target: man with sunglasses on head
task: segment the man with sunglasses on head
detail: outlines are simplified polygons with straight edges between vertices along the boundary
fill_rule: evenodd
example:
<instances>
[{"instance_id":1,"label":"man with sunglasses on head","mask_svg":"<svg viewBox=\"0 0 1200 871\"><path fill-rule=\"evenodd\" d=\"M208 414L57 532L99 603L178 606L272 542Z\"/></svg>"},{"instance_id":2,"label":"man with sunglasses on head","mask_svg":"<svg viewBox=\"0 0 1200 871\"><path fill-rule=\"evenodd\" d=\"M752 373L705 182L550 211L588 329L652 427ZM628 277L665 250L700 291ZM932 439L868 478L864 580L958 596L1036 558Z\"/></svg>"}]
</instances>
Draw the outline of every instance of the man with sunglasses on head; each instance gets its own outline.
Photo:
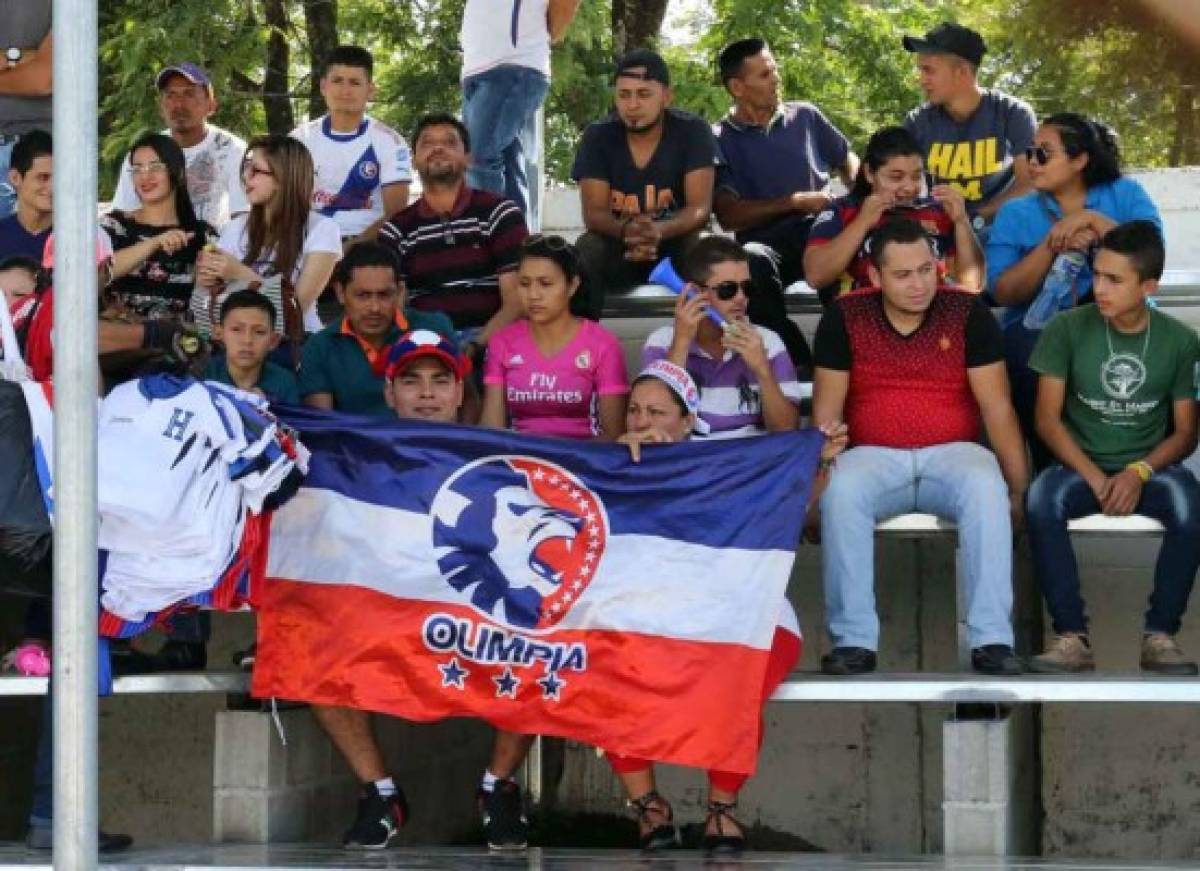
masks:
<instances>
[{"instance_id":1,"label":"man with sunglasses on head","mask_svg":"<svg viewBox=\"0 0 1200 871\"><path fill-rule=\"evenodd\" d=\"M751 280L748 255L734 240L712 235L697 242L685 254L680 264L682 273L689 283L677 299L673 325L661 327L648 336L642 355L643 366L664 358L688 371L700 390L699 416L708 426L707 438L732 438L797 429L802 389L781 338L769 329L751 324L746 315Z\"/></svg>"},{"instance_id":2,"label":"man with sunglasses on head","mask_svg":"<svg viewBox=\"0 0 1200 871\"><path fill-rule=\"evenodd\" d=\"M1032 190L1025 150L1032 144L1037 121L1029 104L999 90L979 88L978 69L986 51L986 43L977 31L946 21L921 37L905 36L902 41L905 50L918 55L920 85L929 101L908 113L903 125L916 137L925 154L930 185L952 184L963 193L977 233L990 225L1001 204Z\"/></svg>"},{"instance_id":3,"label":"man with sunglasses on head","mask_svg":"<svg viewBox=\"0 0 1200 871\"><path fill-rule=\"evenodd\" d=\"M598 320L606 293L621 293L645 281L655 264L663 257L679 258L708 225L711 214L717 147L709 125L703 119L671 107L673 96L668 68L662 57L646 48L628 52L617 64L614 85L614 113L586 128L570 175L579 185L583 216L587 231L576 242L588 281L586 315Z\"/></svg>"},{"instance_id":4,"label":"man with sunglasses on head","mask_svg":"<svg viewBox=\"0 0 1200 871\"><path fill-rule=\"evenodd\" d=\"M198 219L219 230L233 216L249 210L242 184L241 163L246 150L246 142L233 134L207 122L216 111L218 104L210 77L206 71L194 63L184 62L164 67L155 78L161 113L167 125L165 132L184 150L188 191ZM126 155L112 203L114 209L130 212L141 206L130 171L130 156Z\"/></svg>"}]
</instances>

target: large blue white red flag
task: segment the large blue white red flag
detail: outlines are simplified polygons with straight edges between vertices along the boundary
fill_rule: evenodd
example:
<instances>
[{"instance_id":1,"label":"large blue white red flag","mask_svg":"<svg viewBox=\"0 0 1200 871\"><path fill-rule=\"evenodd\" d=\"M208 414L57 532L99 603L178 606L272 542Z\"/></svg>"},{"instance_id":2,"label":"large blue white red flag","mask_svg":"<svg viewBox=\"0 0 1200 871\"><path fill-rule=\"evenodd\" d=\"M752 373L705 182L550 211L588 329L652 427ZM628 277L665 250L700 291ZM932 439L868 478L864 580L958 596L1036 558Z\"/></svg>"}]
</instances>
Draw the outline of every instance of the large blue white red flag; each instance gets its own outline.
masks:
<instances>
[{"instance_id":1,"label":"large blue white red flag","mask_svg":"<svg viewBox=\"0 0 1200 871\"><path fill-rule=\"evenodd\" d=\"M265 580L259 593L259 646L253 683L254 695L362 708L418 721L473 715L507 730L573 738L628 756L751 774L755 765L759 695L822 441L816 430L741 440L648 447L636 465L622 446L520 436L496 430L299 412L284 415L312 453L309 474L300 492L273 516Z\"/></svg>"}]
</instances>

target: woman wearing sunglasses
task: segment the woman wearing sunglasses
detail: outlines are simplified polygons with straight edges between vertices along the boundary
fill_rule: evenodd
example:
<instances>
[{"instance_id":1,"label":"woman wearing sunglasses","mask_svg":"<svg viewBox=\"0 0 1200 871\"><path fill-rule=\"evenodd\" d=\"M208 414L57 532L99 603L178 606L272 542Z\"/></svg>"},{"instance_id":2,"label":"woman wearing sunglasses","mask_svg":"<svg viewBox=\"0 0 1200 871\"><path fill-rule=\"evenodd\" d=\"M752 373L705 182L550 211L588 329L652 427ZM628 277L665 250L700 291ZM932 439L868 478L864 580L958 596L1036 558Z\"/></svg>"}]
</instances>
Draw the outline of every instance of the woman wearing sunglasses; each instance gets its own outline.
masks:
<instances>
[{"instance_id":1,"label":"woman wearing sunglasses","mask_svg":"<svg viewBox=\"0 0 1200 871\"><path fill-rule=\"evenodd\" d=\"M950 185L937 185L924 197L925 176L923 151L911 133L901 127L884 127L871 136L851 194L836 200L814 220L803 259L806 282L818 289L825 303L842 292L870 285L867 240L871 230L898 214L920 222L935 242L939 257L939 269L961 288L978 292L983 288L985 273L983 253L971 224L962 193Z\"/></svg>"},{"instance_id":2,"label":"woman wearing sunglasses","mask_svg":"<svg viewBox=\"0 0 1200 871\"><path fill-rule=\"evenodd\" d=\"M576 249L559 236L539 234L526 239L518 259L518 290L525 317L497 331L489 340L484 375L485 392L481 424L497 428L509 426L522 433L570 438L612 440L621 434L628 386L622 350L615 336L595 322L572 314L569 306L581 283L581 267Z\"/></svg>"},{"instance_id":3,"label":"woman wearing sunglasses","mask_svg":"<svg viewBox=\"0 0 1200 871\"><path fill-rule=\"evenodd\" d=\"M1046 117L1035 133L1034 145L1026 151L1035 192L1005 203L998 212L986 245L989 293L996 304L1007 307L1002 317L1007 362L1014 404L1031 447L1035 468L1044 468L1052 459L1035 434L1033 416L1038 375L1027 367L1027 361L1046 321L1057 311L1092 301L1091 253L1101 237L1115 225L1138 219L1151 221L1162 231L1160 213L1138 181L1123 175L1117 137L1109 127L1071 112Z\"/></svg>"},{"instance_id":4,"label":"woman wearing sunglasses","mask_svg":"<svg viewBox=\"0 0 1200 871\"><path fill-rule=\"evenodd\" d=\"M182 318L187 312L194 284L197 257L202 249L216 234L212 227L197 218L186 185L185 158L181 149L169 136L153 133L142 136L132 146L127 171L141 206L131 211L114 210L101 219L101 225L111 238L114 250L113 281L106 290L113 303L110 312L140 320L148 318Z\"/></svg>"},{"instance_id":5,"label":"woman wearing sunglasses","mask_svg":"<svg viewBox=\"0 0 1200 871\"><path fill-rule=\"evenodd\" d=\"M667 360L660 359L650 363L632 383L626 415L626 431L618 441L629 446L633 461L640 462L643 445L678 443L708 433L708 424L700 415L700 394L688 371ZM606 753L606 757L621 782L639 826L639 842L642 849L655 850L679 846L679 837L670 803L658 791L652 761ZM702 846L710 854L738 853L746 847L744 829L733 815L739 792L748 779L745 775L715 770L708 772L709 796ZM774 635L760 697L764 705L800 658L802 645L798 621L791 604L784 600ZM827 480L827 471L847 444L847 430L843 423L826 430L827 441L821 455L821 470L810 492L810 504L818 498ZM757 739L760 746L765 732L760 719Z\"/></svg>"},{"instance_id":6,"label":"woman wearing sunglasses","mask_svg":"<svg viewBox=\"0 0 1200 871\"><path fill-rule=\"evenodd\" d=\"M708 236L695 243L683 256L680 272L690 283L675 301L674 324L657 329L648 337L642 353L643 366L664 358L688 371L700 387L699 415L708 426L710 438L726 438L794 430L798 424L802 389L782 340L769 329L751 324L746 316L748 297L752 287L747 254L735 241L721 236Z\"/></svg>"},{"instance_id":7,"label":"woman wearing sunglasses","mask_svg":"<svg viewBox=\"0 0 1200 871\"><path fill-rule=\"evenodd\" d=\"M193 313L202 329L211 328L212 312L220 309L222 287L231 282L244 282L254 286L263 279L281 275L285 282L264 284L263 289L278 311L276 330L282 333L291 313L302 313L305 332L314 332L322 327L314 303L327 285L342 251L339 229L333 220L310 210L315 171L311 155L302 143L284 135L271 135L255 138L248 146L242 165L242 181L251 210L230 220L222 230L216 246L200 254L197 284L199 288L192 300ZM299 338L292 329L288 338Z\"/></svg>"}]
</instances>

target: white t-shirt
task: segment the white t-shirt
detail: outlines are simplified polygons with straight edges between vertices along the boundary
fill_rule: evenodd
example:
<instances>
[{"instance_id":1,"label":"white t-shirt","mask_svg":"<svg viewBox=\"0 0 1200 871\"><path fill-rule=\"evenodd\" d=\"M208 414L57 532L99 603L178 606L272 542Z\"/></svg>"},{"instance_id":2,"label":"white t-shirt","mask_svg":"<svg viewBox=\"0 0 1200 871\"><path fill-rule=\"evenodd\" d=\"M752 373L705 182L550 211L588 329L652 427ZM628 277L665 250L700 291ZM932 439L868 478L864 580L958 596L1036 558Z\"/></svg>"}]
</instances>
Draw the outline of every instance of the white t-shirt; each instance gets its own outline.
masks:
<instances>
[{"instance_id":1,"label":"white t-shirt","mask_svg":"<svg viewBox=\"0 0 1200 871\"><path fill-rule=\"evenodd\" d=\"M290 277L293 284L297 281L310 254L326 252L335 254L336 259L340 261L342 254L341 235L337 224L330 218L311 212L308 218L300 256ZM244 262L248 247L246 232L249 215L243 214L232 219L222 230L216 247ZM192 295L191 310L200 330L211 329L207 290L198 286ZM250 267L264 279L274 275L273 252L267 251ZM317 332L322 326L313 303L304 313L304 327L307 332ZM276 331L283 332L282 305L277 285L273 291L265 290L277 310ZM217 311L222 300L218 297Z\"/></svg>"},{"instance_id":2,"label":"white t-shirt","mask_svg":"<svg viewBox=\"0 0 1200 871\"><path fill-rule=\"evenodd\" d=\"M197 145L183 148L185 158L188 190L197 218L218 229L224 226L232 215L246 212L249 208L241 182L241 164L247 147L245 142L236 136L210 124L205 138ZM130 157L127 153L123 162L117 189L112 202L113 208L125 211L134 211L142 206L129 172Z\"/></svg>"},{"instance_id":3,"label":"white t-shirt","mask_svg":"<svg viewBox=\"0 0 1200 871\"><path fill-rule=\"evenodd\" d=\"M463 52L463 79L505 64L529 67L549 77L551 70L550 60L551 50L547 18L548 0L467 0L460 35Z\"/></svg>"},{"instance_id":4,"label":"white t-shirt","mask_svg":"<svg viewBox=\"0 0 1200 871\"><path fill-rule=\"evenodd\" d=\"M412 156L408 144L398 132L370 117L365 118L356 132L340 133L332 129L330 117L327 115L298 126L290 135L305 144L312 156L316 169L313 197L313 211L337 221L342 237L356 236L384 215L382 187L396 183L411 183L413 178Z\"/></svg>"}]
</instances>

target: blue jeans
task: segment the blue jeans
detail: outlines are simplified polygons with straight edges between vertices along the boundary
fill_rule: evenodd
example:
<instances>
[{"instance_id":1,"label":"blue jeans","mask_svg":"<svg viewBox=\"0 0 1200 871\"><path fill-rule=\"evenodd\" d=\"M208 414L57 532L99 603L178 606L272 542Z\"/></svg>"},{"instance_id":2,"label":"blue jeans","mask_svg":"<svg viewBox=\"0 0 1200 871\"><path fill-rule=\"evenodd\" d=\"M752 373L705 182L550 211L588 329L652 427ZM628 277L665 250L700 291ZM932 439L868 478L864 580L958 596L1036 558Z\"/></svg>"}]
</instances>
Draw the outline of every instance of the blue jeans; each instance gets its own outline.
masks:
<instances>
[{"instance_id":1,"label":"blue jeans","mask_svg":"<svg viewBox=\"0 0 1200 871\"><path fill-rule=\"evenodd\" d=\"M536 115L549 89L549 79L537 70L517 65L502 65L463 80L463 120L469 132L472 164L468 171L468 183L473 187L503 195L512 200L528 217L529 203L529 186L526 170L526 160L537 161Z\"/></svg>"},{"instance_id":2,"label":"blue jeans","mask_svg":"<svg viewBox=\"0 0 1200 871\"><path fill-rule=\"evenodd\" d=\"M1027 495L1027 525L1035 569L1056 633L1072 632L1087 633L1087 621L1080 589L1077 563L1067 529L1068 520L1102 512L1092 489L1076 471L1055 464L1036 477ZM1156 519L1166 527L1154 573L1153 588L1145 618L1145 632L1177 633L1200 562L1200 485L1190 471L1178 464L1159 470L1146 484L1134 513Z\"/></svg>"},{"instance_id":3,"label":"blue jeans","mask_svg":"<svg viewBox=\"0 0 1200 871\"><path fill-rule=\"evenodd\" d=\"M12 152L15 142L7 141L0 145L0 219L6 218L15 212L16 206L16 193L9 181L9 172Z\"/></svg>"},{"instance_id":4,"label":"blue jeans","mask_svg":"<svg viewBox=\"0 0 1200 871\"><path fill-rule=\"evenodd\" d=\"M964 577L968 631L971 647L995 644L1012 645L1012 536L1008 491L995 456L981 445L969 442L954 442L911 451L862 445L842 454L821 500L823 569L828 631L835 646L878 649L879 625L874 593L874 526L880 521L909 512L925 512L956 523Z\"/></svg>"}]
</instances>

